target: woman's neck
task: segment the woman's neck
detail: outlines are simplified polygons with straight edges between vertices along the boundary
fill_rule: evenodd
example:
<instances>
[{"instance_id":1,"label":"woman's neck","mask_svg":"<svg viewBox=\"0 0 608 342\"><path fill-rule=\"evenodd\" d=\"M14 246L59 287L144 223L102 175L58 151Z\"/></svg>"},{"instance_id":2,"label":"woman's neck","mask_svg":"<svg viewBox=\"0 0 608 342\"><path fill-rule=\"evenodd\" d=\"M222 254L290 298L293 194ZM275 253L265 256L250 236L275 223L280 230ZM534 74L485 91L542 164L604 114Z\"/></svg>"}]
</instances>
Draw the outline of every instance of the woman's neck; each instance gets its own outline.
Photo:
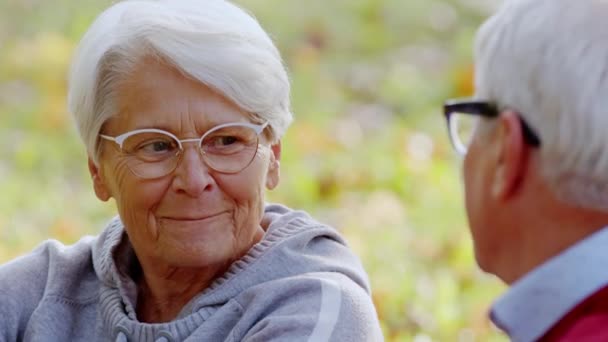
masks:
<instances>
[{"instance_id":1,"label":"woman's neck","mask_svg":"<svg viewBox=\"0 0 608 342\"><path fill-rule=\"evenodd\" d=\"M138 287L137 308L136 308L138 320L142 322L153 323L169 322L175 319L186 305L198 294L208 287L215 279L226 271L230 264L229 263L215 267L208 267L203 270L170 268L160 269L158 266L146 269L142 264L143 273L140 279L136 280Z\"/></svg>"}]
</instances>

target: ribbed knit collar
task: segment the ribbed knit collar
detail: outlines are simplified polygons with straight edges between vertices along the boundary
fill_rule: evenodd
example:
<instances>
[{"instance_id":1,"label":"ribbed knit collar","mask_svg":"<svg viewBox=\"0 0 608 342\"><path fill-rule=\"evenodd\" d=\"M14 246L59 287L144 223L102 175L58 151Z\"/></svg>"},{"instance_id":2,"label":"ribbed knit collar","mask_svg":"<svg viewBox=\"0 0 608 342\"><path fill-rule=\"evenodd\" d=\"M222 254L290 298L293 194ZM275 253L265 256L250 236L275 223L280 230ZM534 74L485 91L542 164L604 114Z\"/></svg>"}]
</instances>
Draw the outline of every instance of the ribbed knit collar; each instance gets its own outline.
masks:
<instances>
[{"instance_id":1,"label":"ribbed knit collar","mask_svg":"<svg viewBox=\"0 0 608 342\"><path fill-rule=\"evenodd\" d=\"M115 217L107 226L93 246L92 254L95 272L102 283L100 294L101 313L105 327L113 329L112 336L116 336L121 333L134 340L140 341L153 340L160 336L164 336L171 340L183 340L188 336L220 307L243 290L260 281L259 277L239 276L243 273L255 272L252 267L260 257L286 238L306 228L320 228L319 224L313 221L306 213L292 211L290 216L272 212L268 213L271 217L268 229L262 240L251 248L245 256L233 263L225 273L219 277L205 290L184 307L188 312L182 312L177 320L166 323L151 324L138 322L135 315L136 291L134 284L121 270L120 262L128 262L125 256L134 254L121 248L131 248L127 240L123 224L119 217ZM276 205L271 207L283 212L289 209ZM273 278L283 276L286 271L279 271ZM116 258L116 254L123 257ZM127 241L127 247L123 242ZM116 253L120 247L120 253ZM340 239L336 234L335 238Z\"/></svg>"}]
</instances>

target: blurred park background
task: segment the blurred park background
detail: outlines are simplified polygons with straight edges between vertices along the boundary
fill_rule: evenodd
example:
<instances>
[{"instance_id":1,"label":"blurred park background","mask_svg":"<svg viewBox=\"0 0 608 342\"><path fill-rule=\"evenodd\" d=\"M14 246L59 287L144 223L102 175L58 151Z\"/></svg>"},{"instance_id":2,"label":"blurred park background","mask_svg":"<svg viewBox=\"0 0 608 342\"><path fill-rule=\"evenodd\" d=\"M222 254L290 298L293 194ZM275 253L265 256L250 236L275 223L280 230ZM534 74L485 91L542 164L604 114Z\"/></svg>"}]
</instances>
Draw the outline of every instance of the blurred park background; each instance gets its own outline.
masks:
<instances>
[{"instance_id":1,"label":"blurred park background","mask_svg":"<svg viewBox=\"0 0 608 342\"><path fill-rule=\"evenodd\" d=\"M475 29L501 0L240 0L235 1L253 13L277 42L293 80L292 102L296 120L283 140L282 181L278 189L268 194L270 200L305 210L342 231L365 264L373 285L373 295L387 341L505 341L504 337L492 327L485 315L494 297L505 289L497 280L480 272L475 265L462 202L460 162L449 146L441 110L443 99L472 95L472 40ZM86 167L86 156L66 109L66 71L76 43L92 20L111 0L0 0L0 203L0 263L28 251L49 237L71 244L85 234L97 234L115 213L114 203L101 203L94 195Z\"/></svg>"}]
</instances>

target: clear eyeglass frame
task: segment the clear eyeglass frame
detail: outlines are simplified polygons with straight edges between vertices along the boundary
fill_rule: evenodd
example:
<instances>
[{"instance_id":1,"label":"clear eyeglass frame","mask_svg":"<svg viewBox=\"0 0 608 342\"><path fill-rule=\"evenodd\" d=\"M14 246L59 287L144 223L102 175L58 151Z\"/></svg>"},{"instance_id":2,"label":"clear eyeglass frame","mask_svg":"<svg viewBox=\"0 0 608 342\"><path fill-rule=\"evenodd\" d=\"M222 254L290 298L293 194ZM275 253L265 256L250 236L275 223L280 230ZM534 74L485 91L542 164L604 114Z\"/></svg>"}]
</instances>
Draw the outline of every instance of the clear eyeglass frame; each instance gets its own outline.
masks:
<instances>
[{"instance_id":1,"label":"clear eyeglass frame","mask_svg":"<svg viewBox=\"0 0 608 342\"><path fill-rule=\"evenodd\" d=\"M127 165L131 172L142 179L154 179L163 177L173 172L177 167L181 161L184 149L183 144L188 143L197 143L197 147L205 164L211 169L220 173L231 174L239 173L251 164L258 152L259 146L259 136L264 130L268 126L268 122L261 124L257 124L240 122L217 125L207 131L199 138L180 139L173 134L164 130L152 128L139 129L123 133L117 136L111 136L99 133L99 137L105 140L113 142L117 145L122 154L128 158ZM124 150L125 141L130 138L140 134L156 134L164 136L171 139L177 145L178 149L163 160L155 161L146 161ZM244 128L252 130L255 135L255 141L250 143L247 149L242 150L239 154L226 155L220 158L214 156L205 149L203 144L206 138L211 136L217 133L230 128ZM222 163L222 161L230 161Z\"/></svg>"}]
</instances>

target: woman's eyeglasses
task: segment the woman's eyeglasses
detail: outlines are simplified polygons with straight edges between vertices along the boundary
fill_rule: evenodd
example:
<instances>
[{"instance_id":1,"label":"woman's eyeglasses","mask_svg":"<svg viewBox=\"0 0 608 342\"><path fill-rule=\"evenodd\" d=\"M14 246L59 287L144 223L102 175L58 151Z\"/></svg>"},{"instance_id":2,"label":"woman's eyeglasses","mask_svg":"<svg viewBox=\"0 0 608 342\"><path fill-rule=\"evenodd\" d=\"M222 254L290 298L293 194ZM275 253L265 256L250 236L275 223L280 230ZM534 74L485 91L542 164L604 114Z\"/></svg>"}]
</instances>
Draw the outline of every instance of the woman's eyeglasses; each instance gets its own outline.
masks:
<instances>
[{"instance_id":1,"label":"woman's eyeglasses","mask_svg":"<svg viewBox=\"0 0 608 342\"><path fill-rule=\"evenodd\" d=\"M259 144L259 135L269 123L259 125L247 123L229 123L216 126L208 131L201 138L179 139L171 133L160 129L140 129L128 132L114 137L102 134L98 135L103 139L115 142L119 147L122 153L128 158L127 165L132 172L137 176L144 179L151 179L163 177L174 171L179 163L183 152L183 143L195 143L206 165L217 172L232 174L237 173L249 166L255 157Z\"/></svg>"},{"instance_id":2,"label":"woman's eyeglasses","mask_svg":"<svg viewBox=\"0 0 608 342\"><path fill-rule=\"evenodd\" d=\"M450 140L455 150L462 156L466 155L468 147L475 133L480 117L493 118L497 117L501 113L496 105L489 102L466 99L467 100L448 100L444 105L444 113L447 123ZM539 138L521 116L519 116L525 141L528 144L535 147L539 147L541 143Z\"/></svg>"}]
</instances>

